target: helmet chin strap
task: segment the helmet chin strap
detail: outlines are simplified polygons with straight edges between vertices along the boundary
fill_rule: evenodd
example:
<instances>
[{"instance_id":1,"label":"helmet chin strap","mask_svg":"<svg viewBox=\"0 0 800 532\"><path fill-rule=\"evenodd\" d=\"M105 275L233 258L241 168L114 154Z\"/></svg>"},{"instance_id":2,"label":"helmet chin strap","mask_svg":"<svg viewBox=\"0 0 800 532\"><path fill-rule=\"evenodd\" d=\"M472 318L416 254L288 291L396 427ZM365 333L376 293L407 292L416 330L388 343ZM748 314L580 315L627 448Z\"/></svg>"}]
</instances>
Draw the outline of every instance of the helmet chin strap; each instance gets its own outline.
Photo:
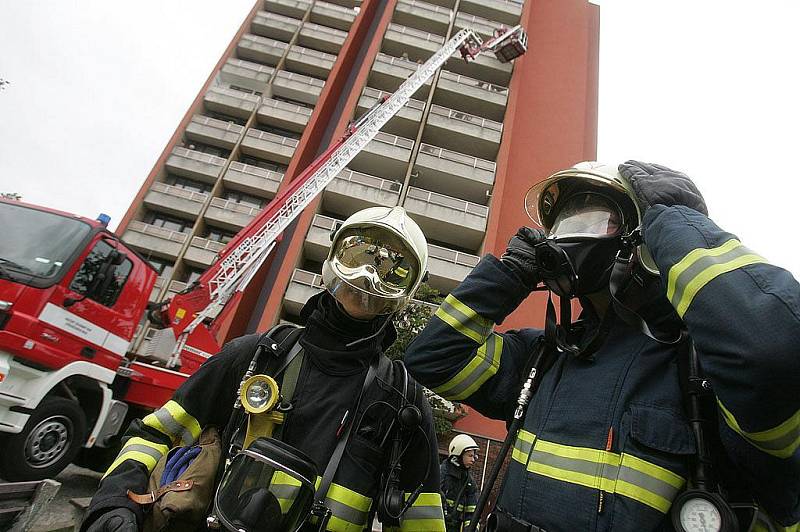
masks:
<instances>
[{"instance_id":1,"label":"helmet chin strap","mask_svg":"<svg viewBox=\"0 0 800 532\"><path fill-rule=\"evenodd\" d=\"M647 289L646 281L636 260L634 250L642 241L640 229L636 229L622 238L622 246L615 258L611 273L609 284L612 306L621 319L647 336L662 344L671 345L679 343L685 339L687 335L685 327L681 326L678 331L663 332L652 329L638 311L652 301L653 293Z\"/></svg>"},{"instance_id":2,"label":"helmet chin strap","mask_svg":"<svg viewBox=\"0 0 800 532\"><path fill-rule=\"evenodd\" d=\"M576 324L572 322L571 309L571 298L560 295L560 324L556 319L556 314L553 302L552 292L549 293L547 306L545 330L545 341L551 346L556 347L559 351L568 353L580 359L592 360L595 352L603 345L615 320L616 315L610 305L593 334L587 338L581 338L580 346L569 341L568 334L577 332Z\"/></svg>"}]
</instances>

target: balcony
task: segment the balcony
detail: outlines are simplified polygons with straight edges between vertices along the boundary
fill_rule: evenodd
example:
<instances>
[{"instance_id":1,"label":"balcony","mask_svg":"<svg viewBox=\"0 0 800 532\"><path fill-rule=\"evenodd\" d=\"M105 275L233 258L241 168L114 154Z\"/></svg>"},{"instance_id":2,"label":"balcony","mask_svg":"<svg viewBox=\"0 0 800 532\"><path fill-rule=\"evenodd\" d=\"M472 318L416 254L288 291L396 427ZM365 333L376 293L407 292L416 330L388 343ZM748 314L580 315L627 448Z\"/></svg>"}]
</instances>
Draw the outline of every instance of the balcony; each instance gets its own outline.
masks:
<instances>
[{"instance_id":1,"label":"balcony","mask_svg":"<svg viewBox=\"0 0 800 532\"><path fill-rule=\"evenodd\" d=\"M495 121L440 106L433 104L431 108L424 132L423 140L432 144L470 154L483 159L494 160L497 155L502 134L503 124Z\"/></svg>"},{"instance_id":2,"label":"balcony","mask_svg":"<svg viewBox=\"0 0 800 532\"><path fill-rule=\"evenodd\" d=\"M373 140L368 143L355 157L348 166L357 172L361 172L372 175L378 175L385 178L402 181L405 176L409 159L414 142L412 140L382 132L378 132Z\"/></svg>"},{"instance_id":3,"label":"balcony","mask_svg":"<svg viewBox=\"0 0 800 532\"><path fill-rule=\"evenodd\" d=\"M180 147L175 147L166 162L166 168L170 173L208 183L215 183L227 159Z\"/></svg>"},{"instance_id":4,"label":"balcony","mask_svg":"<svg viewBox=\"0 0 800 532\"><path fill-rule=\"evenodd\" d=\"M417 0L399 0L395 9L393 16L393 22L406 26L412 27L423 31L442 35L446 34L452 14L452 10L448 8Z\"/></svg>"},{"instance_id":5,"label":"balcony","mask_svg":"<svg viewBox=\"0 0 800 532\"><path fill-rule=\"evenodd\" d=\"M188 288L188 283L182 281L174 280L169 283L167 289L167 293L163 299L171 298Z\"/></svg>"},{"instance_id":6,"label":"balcony","mask_svg":"<svg viewBox=\"0 0 800 532\"><path fill-rule=\"evenodd\" d=\"M428 244L429 257L428 262L429 279L427 283L441 292L448 293L459 284L479 261L480 257L431 244ZM316 262L323 262L327 257L331 243L330 234L341 221L318 213L314 218L307 234L304 245L304 251L305 257Z\"/></svg>"},{"instance_id":7,"label":"balcony","mask_svg":"<svg viewBox=\"0 0 800 532\"><path fill-rule=\"evenodd\" d=\"M434 103L447 107L485 117L498 122L503 120L509 89L472 78L442 70L433 99Z\"/></svg>"},{"instance_id":8,"label":"balcony","mask_svg":"<svg viewBox=\"0 0 800 532\"><path fill-rule=\"evenodd\" d=\"M333 0L331 3L351 9L358 6L361 6L363 0Z\"/></svg>"},{"instance_id":9,"label":"balcony","mask_svg":"<svg viewBox=\"0 0 800 532\"><path fill-rule=\"evenodd\" d=\"M391 207L397 204L401 188L401 182L387 180L382 178L353 171L346 167L326 188L323 192L323 205L325 210L341 216L346 217L364 208L376 206L384 206Z\"/></svg>"},{"instance_id":10,"label":"balcony","mask_svg":"<svg viewBox=\"0 0 800 532\"><path fill-rule=\"evenodd\" d=\"M459 8L474 14L509 26L513 26L519 23L523 6L522 2L514 0L462 0Z\"/></svg>"},{"instance_id":11,"label":"balcony","mask_svg":"<svg viewBox=\"0 0 800 532\"><path fill-rule=\"evenodd\" d=\"M256 215L262 209L242 204L223 198L212 198L209 206L205 214L206 221L217 227L237 232L249 224Z\"/></svg>"},{"instance_id":12,"label":"balcony","mask_svg":"<svg viewBox=\"0 0 800 532\"><path fill-rule=\"evenodd\" d=\"M232 149L238 141L245 128L233 122L229 122L195 114L186 128L185 133L186 137L199 142L228 149Z\"/></svg>"},{"instance_id":13,"label":"balcony","mask_svg":"<svg viewBox=\"0 0 800 532\"><path fill-rule=\"evenodd\" d=\"M258 122L267 125L301 133L307 124L313 112L313 109L290 103L278 100L264 98L257 114Z\"/></svg>"},{"instance_id":14,"label":"balcony","mask_svg":"<svg viewBox=\"0 0 800 532\"><path fill-rule=\"evenodd\" d=\"M283 301L285 310L291 315L298 316L302 308L308 299L320 292L324 287L321 274L318 274L300 269L295 269L292 276ZM425 305L435 311L438 306L428 303L413 299L411 303Z\"/></svg>"},{"instance_id":15,"label":"balcony","mask_svg":"<svg viewBox=\"0 0 800 532\"><path fill-rule=\"evenodd\" d=\"M251 25L251 30L253 34L286 42L289 42L301 25L301 21L295 18L265 11L259 11L254 18Z\"/></svg>"},{"instance_id":16,"label":"balcony","mask_svg":"<svg viewBox=\"0 0 800 532\"><path fill-rule=\"evenodd\" d=\"M330 27L348 32L357 14L354 9L317 0L312 9L310 17L310 22Z\"/></svg>"},{"instance_id":17,"label":"balcony","mask_svg":"<svg viewBox=\"0 0 800 532\"><path fill-rule=\"evenodd\" d=\"M488 198L487 192L491 190L494 183L496 164L492 161L481 159L461 153L426 144L421 144L414 170L418 172L414 184L431 191L442 193L483 205L487 204Z\"/></svg>"},{"instance_id":18,"label":"balcony","mask_svg":"<svg viewBox=\"0 0 800 532\"><path fill-rule=\"evenodd\" d=\"M157 211L178 216L182 218L196 218L200 213L204 204L208 198L207 194L192 191L158 182L151 186L143 201L146 206Z\"/></svg>"},{"instance_id":19,"label":"balcony","mask_svg":"<svg viewBox=\"0 0 800 532\"><path fill-rule=\"evenodd\" d=\"M447 294L460 284L464 279L480 261L480 257L470 254L435 245L429 243L428 248L429 255L428 262L429 279L428 284L442 293Z\"/></svg>"},{"instance_id":20,"label":"balcony","mask_svg":"<svg viewBox=\"0 0 800 532\"><path fill-rule=\"evenodd\" d=\"M322 79L326 79L336 61L338 56L294 45L290 50L285 59L285 68L290 71Z\"/></svg>"},{"instance_id":21,"label":"balcony","mask_svg":"<svg viewBox=\"0 0 800 532\"><path fill-rule=\"evenodd\" d=\"M223 182L226 188L243 192L264 198L270 199L274 197L285 174L246 164L236 161L232 161L223 178Z\"/></svg>"},{"instance_id":22,"label":"balcony","mask_svg":"<svg viewBox=\"0 0 800 532\"><path fill-rule=\"evenodd\" d=\"M484 237L488 215L488 207L415 187L409 187L408 194L404 206L410 215L420 226L429 239L445 243L460 248L471 250L477 250L480 246Z\"/></svg>"},{"instance_id":23,"label":"balcony","mask_svg":"<svg viewBox=\"0 0 800 532\"><path fill-rule=\"evenodd\" d=\"M157 278L149 297L149 302L154 303L159 302L162 300L160 296L162 290L165 285L166 281L167 280L160 276Z\"/></svg>"},{"instance_id":24,"label":"balcony","mask_svg":"<svg viewBox=\"0 0 800 532\"><path fill-rule=\"evenodd\" d=\"M495 30L501 27L500 23L461 11L456 14L454 25L454 32L459 31L465 28L470 28L477 32L485 40L492 37Z\"/></svg>"},{"instance_id":25,"label":"balcony","mask_svg":"<svg viewBox=\"0 0 800 532\"><path fill-rule=\"evenodd\" d=\"M325 83L323 80L300 74L283 71L278 71L272 85L273 94L282 97L302 102L311 105L315 105L324 87Z\"/></svg>"},{"instance_id":26,"label":"balcony","mask_svg":"<svg viewBox=\"0 0 800 532\"><path fill-rule=\"evenodd\" d=\"M209 267L216 259L219 253L226 245L219 242L200 237L193 237L191 240L184 256L184 260L193 267L205 269Z\"/></svg>"},{"instance_id":27,"label":"balcony","mask_svg":"<svg viewBox=\"0 0 800 532\"><path fill-rule=\"evenodd\" d=\"M251 128L247 132L242 142L241 146L242 152L266 160L286 164L288 164L298 144L298 140Z\"/></svg>"},{"instance_id":28,"label":"balcony","mask_svg":"<svg viewBox=\"0 0 800 532\"><path fill-rule=\"evenodd\" d=\"M400 57L405 53L407 58L414 62L419 61L424 62L440 48L444 42L444 37L410 27L391 23L385 33L382 45L382 51L389 55Z\"/></svg>"},{"instance_id":29,"label":"balcony","mask_svg":"<svg viewBox=\"0 0 800 532\"><path fill-rule=\"evenodd\" d=\"M451 56L446 62L443 69L456 74L461 74L475 79L493 84L507 87L510 81L513 69L512 63L501 63L492 53L482 53L468 63L459 56L455 55Z\"/></svg>"},{"instance_id":30,"label":"balcony","mask_svg":"<svg viewBox=\"0 0 800 532\"><path fill-rule=\"evenodd\" d=\"M302 25L297 43L302 46L334 54L338 54L341 49L348 34L348 32L322 25L307 22Z\"/></svg>"},{"instance_id":31,"label":"balcony","mask_svg":"<svg viewBox=\"0 0 800 532\"><path fill-rule=\"evenodd\" d=\"M127 227L121 239L131 247L135 248L146 256L156 256L173 260L176 259L189 236L188 234L169 230L134 220Z\"/></svg>"},{"instance_id":32,"label":"balcony","mask_svg":"<svg viewBox=\"0 0 800 532\"><path fill-rule=\"evenodd\" d=\"M220 73L220 77L223 82L228 84L248 88L260 92L264 91L275 71L275 69L271 67L257 63L238 59L229 59L222 68Z\"/></svg>"},{"instance_id":33,"label":"balcony","mask_svg":"<svg viewBox=\"0 0 800 532\"><path fill-rule=\"evenodd\" d=\"M251 115L258 105L260 97L252 94L224 87L215 86L210 88L205 94L204 101L206 109L227 115L246 119Z\"/></svg>"},{"instance_id":34,"label":"balcony","mask_svg":"<svg viewBox=\"0 0 800 532\"><path fill-rule=\"evenodd\" d=\"M368 85L371 87L389 92L393 92L407 79L417 71L419 64L409 60L384 54L379 52L376 57L369 76ZM416 99L425 100L430 89L431 80L429 78L424 85L413 95Z\"/></svg>"},{"instance_id":35,"label":"balcony","mask_svg":"<svg viewBox=\"0 0 800 532\"><path fill-rule=\"evenodd\" d=\"M264 6L267 11L298 19L302 18L311 5L310 0L265 0Z\"/></svg>"},{"instance_id":36,"label":"balcony","mask_svg":"<svg viewBox=\"0 0 800 532\"><path fill-rule=\"evenodd\" d=\"M415 138L417 134L425 105L422 101L411 99L407 104L398 111L380 131L408 138ZM381 97L388 96L392 94L369 87L365 87L364 91L358 102L356 116L360 116L367 111L378 102Z\"/></svg>"},{"instance_id":37,"label":"balcony","mask_svg":"<svg viewBox=\"0 0 800 532\"><path fill-rule=\"evenodd\" d=\"M289 46L287 43L273 39L250 34L244 34L237 45L237 53L240 58L258 62L265 65L276 66Z\"/></svg>"}]
</instances>

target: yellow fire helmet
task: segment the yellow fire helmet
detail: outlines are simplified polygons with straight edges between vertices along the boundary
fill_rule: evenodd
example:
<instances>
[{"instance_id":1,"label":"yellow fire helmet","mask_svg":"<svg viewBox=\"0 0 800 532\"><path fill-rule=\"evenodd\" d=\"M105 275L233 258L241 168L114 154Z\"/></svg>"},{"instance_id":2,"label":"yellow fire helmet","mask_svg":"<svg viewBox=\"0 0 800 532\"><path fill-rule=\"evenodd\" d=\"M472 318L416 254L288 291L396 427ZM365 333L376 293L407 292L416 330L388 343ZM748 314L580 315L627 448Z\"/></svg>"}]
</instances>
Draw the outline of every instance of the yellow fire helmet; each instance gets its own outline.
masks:
<instances>
[{"instance_id":1,"label":"yellow fire helmet","mask_svg":"<svg viewBox=\"0 0 800 532\"><path fill-rule=\"evenodd\" d=\"M549 235L553 229L556 218L567 201L577 193L594 191L608 196L610 200L616 203L622 216L621 225L627 233L641 226L642 215L630 186L618 172L617 166L592 161L579 163L571 168L557 172L529 189L525 198L525 208L529 217L543 228ZM654 275L660 275L657 267L645 245L641 244L637 248L638 261L644 269Z\"/></svg>"},{"instance_id":2,"label":"yellow fire helmet","mask_svg":"<svg viewBox=\"0 0 800 532\"><path fill-rule=\"evenodd\" d=\"M345 220L332 237L332 245L322 268L323 282L329 292L339 301L358 299L364 311L376 314L388 314L402 309L410 300L424 279L427 270L428 250L426 238L417 224L410 218L402 207L372 207L357 212Z\"/></svg>"}]
</instances>

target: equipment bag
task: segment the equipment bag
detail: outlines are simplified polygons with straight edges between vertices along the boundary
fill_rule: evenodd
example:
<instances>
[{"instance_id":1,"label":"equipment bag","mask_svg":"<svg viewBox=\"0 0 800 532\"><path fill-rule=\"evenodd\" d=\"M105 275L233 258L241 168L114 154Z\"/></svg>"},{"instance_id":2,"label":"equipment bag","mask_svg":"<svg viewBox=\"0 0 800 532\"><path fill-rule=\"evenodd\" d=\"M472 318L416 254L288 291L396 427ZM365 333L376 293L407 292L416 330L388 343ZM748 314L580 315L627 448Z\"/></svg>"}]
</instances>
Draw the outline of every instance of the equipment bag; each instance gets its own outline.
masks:
<instances>
[{"instance_id":1,"label":"equipment bag","mask_svg":"<svg viewBox=\"0 0 800 532\"><path fill-rule=\"evenodd\" d=\"M174 448L160 459L150 477L147 494L139 495L128 491L128 497L145 508L150 504L150 511L145 513L144 532L187 532L194 531L205 522L208 508L214 493L216 474L222 453L221 439L216 427L207 427L202 432L197 443L186 452L184 447ZM191 457L187 465L182 464L178 453ZM171 480L162 485L162 479ZM194 449L199 447L199 452Z\"/></svg>"}]
</instances>

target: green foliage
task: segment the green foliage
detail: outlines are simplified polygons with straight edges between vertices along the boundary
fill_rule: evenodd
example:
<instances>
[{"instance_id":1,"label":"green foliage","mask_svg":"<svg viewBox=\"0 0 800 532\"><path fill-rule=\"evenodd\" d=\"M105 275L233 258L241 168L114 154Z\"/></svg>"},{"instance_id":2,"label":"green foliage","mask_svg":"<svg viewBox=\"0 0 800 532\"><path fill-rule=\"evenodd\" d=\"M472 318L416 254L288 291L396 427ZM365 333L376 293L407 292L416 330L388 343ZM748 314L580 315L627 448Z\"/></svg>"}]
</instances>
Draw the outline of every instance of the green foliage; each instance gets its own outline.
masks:
<instances>
[{"instance_id":1,"label":"green foliage","mask_svg":"<svg viewBox=\"0 0 800 532\"><path fill-rule=\"evenodd\" d=\"M402 359L409 344L424 328L433 314L435 307L444 299L438 291L423 283L415 294L415 300L401 311L394 316L394 323L399 337L392 346L385 352L390 359ZM452 430L453 422L464 415L462 406L447 401L426 389L426 393L434 415L434 423L437 434L446 434Z\"/></svg>"}]
</instances>

